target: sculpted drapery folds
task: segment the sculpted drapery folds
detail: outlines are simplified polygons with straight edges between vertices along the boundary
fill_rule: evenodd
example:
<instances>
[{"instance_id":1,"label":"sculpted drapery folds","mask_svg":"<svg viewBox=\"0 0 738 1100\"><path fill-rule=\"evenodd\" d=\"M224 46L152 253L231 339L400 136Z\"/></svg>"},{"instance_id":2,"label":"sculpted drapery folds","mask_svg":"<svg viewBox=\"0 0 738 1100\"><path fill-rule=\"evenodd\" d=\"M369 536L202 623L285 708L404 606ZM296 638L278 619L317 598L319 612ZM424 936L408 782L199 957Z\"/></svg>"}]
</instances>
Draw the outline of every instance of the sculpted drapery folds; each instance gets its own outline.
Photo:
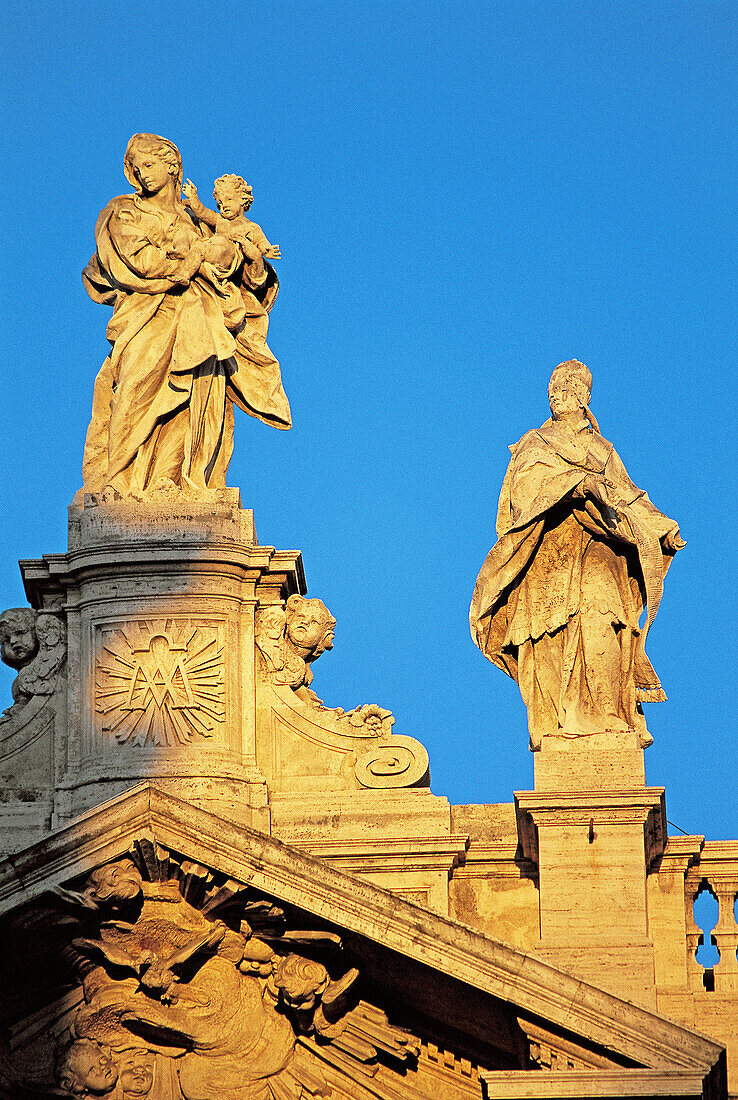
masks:
<instances>
[{"instance_id":1,"label":"sculpted drapery folds","mask_svg":"<svg viewBox=\"0 0 738 1100\"><path fill-rule=\"evenodd\" d=\"M276 428L291 427L289 404L281 384L280 367L266 344L268 315L279 288L274 270L236 241L216 232L192 215L181 202L182 164L176 145L153 134L137 134L129 141L124 160L125 173L136 194L115 197L100 214L95 228L96 253L82 275L87 291L95 301L114 306L107 333L112 349L97 378L83 464L85 489L92 491L110 489L124 496L173 485L194 490L223 487L233 444L233 404Z\"/></svg>"},{"instance_id":2,"label":"sculpted drapery folds","mask_svg":"<svg viewBox=\"0 0 738 1100\"><path fill-rule=\"evenodd\" d=\"M357 984L359 971L340 962L344 946L335 931L290 929L285 912L270 899L250 896L249 888L165 851L144 846L139 856L153 880L144 879L138 866L126 858L96 869L78 891L59 887L55 891L66 912L64 922L87 933L71 939L66 953L81 986L82 998L66 1019L54 1061L54 1077L62 1095L73 1100L126 1100L146 1096L150 1100L302 1100L331 1093L322 1068L327 1062L350 1074L355 1054L360 1074L371 1073L380 1043L383 1054L403 1067L418 1056L415 1037L391 1025L384 1014L360 999ZM14 1083L17 1067L0 1057L0 1070ZM52 1094L39 1077L38 1090L20 1095L36 1098ZM310 1056L314 1044L320 1048L320 1058Z\"/></svg>"},{"instance_id":3,"label":"sculpted drapery folds","mask_svg":"<svg viewBox=\"0 0 738 1100\"><path fill-rule=\"evenodd\" d=\"M592 376L582 362L568 361L554 369L549 388L552 418L511 447L512 458L502 486L497 521L498 540L480 569L470 612L471 636L487 658L517 681L528 712L531 749L538 749L545 735L576 737L598 733L636 731L643 746L651 743L640 703L665 699L660 683L644 651L645 639L661 599L664 576L676 551L684 545L677 524L657 510L643 491L634 486L612 444L603 438L589 410ZM638 624L645 607L648 611L643 628Z\"/></svg>"}]
</instances>

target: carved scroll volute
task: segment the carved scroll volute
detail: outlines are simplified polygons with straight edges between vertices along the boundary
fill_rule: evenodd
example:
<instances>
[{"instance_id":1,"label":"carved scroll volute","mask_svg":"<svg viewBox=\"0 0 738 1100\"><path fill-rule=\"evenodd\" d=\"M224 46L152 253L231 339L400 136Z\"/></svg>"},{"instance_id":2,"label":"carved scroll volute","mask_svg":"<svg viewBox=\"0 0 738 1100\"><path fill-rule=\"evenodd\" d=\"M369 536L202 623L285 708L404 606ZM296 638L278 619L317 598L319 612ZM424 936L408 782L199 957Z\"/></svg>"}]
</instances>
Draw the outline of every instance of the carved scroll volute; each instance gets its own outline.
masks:
<instances>
[{"instance_id":1,"label":"carved scroll volute","mask_svg":"<svg viewBox=\"0 0 738 1100\"><path fill-rule=\"evenodd\" d=\"M326 706L309 687L313 677L309 665L327 649L332 648L336 621L321 600L292 595L283 609L281 605L267 606L257 612L256 644L260 654L261 675L273 684L278 699L285 704L284 688L290 687L291 710L310 715L310 739L346 754L345 772L351 771L361 787L373 789L403 788L429 785L429 760L425 748L412 737L394 735L391 730L395 720L391 712L375 704L364 704L347 711ZM370 746L354 755L354 742L359 739Z\"/></svg>"},{"instance_id":2,"label":"carved scroll volute","mask_svg":"<svg viewBox=\"0 0 738 1100\"><path fill-rule=\"evenodd\" d=\"M427 751L421 743L413 738L401 735L394 735L387 739L377 742L357 759L354 769L357 780L363 787L379 789L401 788L429 785L429 759Z\"/></svg>"}]
</instances>

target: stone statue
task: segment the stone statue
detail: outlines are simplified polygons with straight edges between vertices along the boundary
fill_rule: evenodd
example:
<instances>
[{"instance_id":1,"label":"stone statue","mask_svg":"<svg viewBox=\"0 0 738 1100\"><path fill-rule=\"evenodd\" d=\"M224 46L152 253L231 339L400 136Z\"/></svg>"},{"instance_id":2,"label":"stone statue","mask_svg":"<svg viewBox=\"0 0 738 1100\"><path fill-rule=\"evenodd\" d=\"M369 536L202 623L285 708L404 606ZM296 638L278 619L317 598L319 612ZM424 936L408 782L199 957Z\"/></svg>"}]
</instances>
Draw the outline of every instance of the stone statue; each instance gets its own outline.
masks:
<instances>
[{"instance_id":1,"label":"stone statue","mask_svg":"<svg viewBox=\"0 0 738 1100\"><path fill-rule=\"evenodd\" d=\"M472 638L488 659L517 681L527 709L531 749L539 749L544 736L579 737L598 733L635 731L643 747L651 743L640 703L666 699L658 678L645 653L644 643L661 598L664 577L676 551L684 546L677 523L657 510L643 491L634 486L612 444L603 438L589 408L592 378L586 365L574 360L557 365L548 384L552 418L511 447L512 457L501 491L497 521L498 540L482 566L470 608ZM639 625L644 607L648 609L644 626Z\"/></svg>"},{"instance_id":2,"label":"stone statue","mask_svg":"<svg viewBox=\"0 0 738 1100\"><path fill-rule=\"evenodd\" d=\"M181 199L183 176L180 153L172 142L153 134L135 134L128 143L123 168L136 193L115 197L102 211L95 226L96 253L83 273L84 284L92 299L114 307L106 333L112 349L97 377L83 463L85 491L139 497L146 491L178 487L201 495L205 489L223 489L233 446L233 404L276 428L291 427L289 404L282 387L280 369L266 342L268 314L279 290L276 275L263 256L280 254L242 213L250 204L244 189L238 194L231 182L217 190L222 214L200 218Z\"/></svg>"},{"instance_id":3,"label":"stone statue","mask_svg":"<svg viewBox=\"0 0 738 1100\"><path fill-rule=\"evenodd\" d=\"M245 217L253 202L253 190L241 176L225 175L215 180L213 196L218 206L218 213L205 207L199 199L196 187L190 180L184 182L183 191L188 205L198 219L208 225L215 232L223 235L242 246L247 257L252 265L257 265L261 259L281 259L280 247L270 244L260 226ZM263 279L265 273L263 265L252 273Z\"/></svg>"}]
</instances>

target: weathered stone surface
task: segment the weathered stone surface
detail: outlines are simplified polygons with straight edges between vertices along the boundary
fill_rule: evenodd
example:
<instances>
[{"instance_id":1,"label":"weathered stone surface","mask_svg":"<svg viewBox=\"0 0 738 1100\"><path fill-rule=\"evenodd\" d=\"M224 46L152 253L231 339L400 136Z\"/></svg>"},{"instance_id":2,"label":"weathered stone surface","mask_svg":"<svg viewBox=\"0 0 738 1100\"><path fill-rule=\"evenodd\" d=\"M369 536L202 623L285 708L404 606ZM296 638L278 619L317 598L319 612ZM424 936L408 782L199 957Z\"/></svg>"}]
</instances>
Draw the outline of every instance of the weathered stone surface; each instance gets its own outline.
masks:
<instances>
[{"instance_id":1,"label":"weathered stone surface","mask_svg":"<svg viewBox=\"0 0 738 1100\"><path fill-rule=\"evenodd\" d=\"M720 1046L588 985L514 948L489 939L300 853L256 831L240 827L145 785L88 814L0 864L0 932L7 947L15 996L3 1002L0 1013L13 1038L0 1057L0 1096L47 1096L53 1072L64 1089L118 1098L123 1084L148 1084L151 1100L298 1100L313 1095L386 1100L480 1097L482 1079L528 1069L538 1078L545 1062L566 1057L577 1071L598 1070L604 1086L629 1066L628 1082L670 1078L673 1089L651 1094L685 1096L696 1081L710 1097L722 1068Z\"/></svg>"},{"instance_id":2,"label":"weathered stone surface","mask_svg":"<svg viewBox=\"0 0 738 1100\"><path fill-rule=\"evenodd\" d=\"M612 445L602 437L589 409L592 376L584 364L571 360L556 366L549 387L552 418L515 444L500 498L497 523L498 541L481 567L470 611L472 638L489 660L518 681L527 709L531 748L538 751L545 737L589 738L604 733L637 734L643 746L651 743L640 704L666 698L643 645L661 599L664 575L676 551L684 545L677 524L653 507L646 494L633 484ZM642 629L638 619L646 606L648 619Z\"/></svg>"},{"instance_id":3,"label":"weathered stone surface","mask_svg":"<svg viewBox=\"0 0 738 1100\"><path fill-rule=\"evenodd\" d=\"M266 343L268 316L279 289L276 274L264 257L279 258L279 249L269 244L259 226L243 217L253 201L250 189L240 177L226 176L216 181L217 215L202 206L190 181L184 187L190 206L182 203L183 170L179 151L172 142L153 134L135 134L127 144L123 169L136 194L114 197L101 213L95 227L96 252L82 275L92 300L114 307L107 334L113 348L96 381L83 465L85 490L111 500L121 496L139 499L153 491L182 489L197 497L209 489L223 489L233 446L233 404L278 429L291 427L290 407L281 384L280 367Z\"/></svg>"},{"instance_id":4,"label":"weathered stone surface","mask_svg":"<svg viewBox=\"0 0 738 1100\"><path fill-rule=\"evenodd\" d=\"M415 738L394 732L395 716L375 702L345 708L324 702L312 688L315 662L333 648L336 619L307 589L299 553L258 545L252 514L224 483L232 446L233 404L276 427L290 427L290 409L266 337L280 251L246 215L253 194L241 176L216 179L217 212L204 206L183 172L177 147L156 135L137 134L126 149L125 172L136 193L109 202L96 224L97 251L83 275L91 297L113 307L110 355L97 378L81 488L70 508L68 552L21 563L30 606L0 615L1 658L17 670L12 703L0 718L0 822L6 855L0 862L0 933L10 990L0 1005L0 1098L46 1100L50 1096L164 1100L478 1100L482 1097L679 1096L726 1100L725 1045L738 1068L738 932L734 912L738 870L736 845L667 838L664 791L645 786L643 702L665 697L643 647L680 532L633 484L588 409L592 376L577 360L558 365L549 385L552 419L517 443L501 495L497 542L481 571L470 616L476 644L521 685L535 757L535 791L518 793L514 805L454 807L431 792L428 753ZM698 929L690 906L704 888L720 902L715 929ZM707 936L720 948L720 963L705 971L695 954Z\"/></svg>"},{"instance_id":5,"label":"weathered stone surface","mask_svg":"<svg viewBox=\"0 0 738 1100\"><path fill-rule=\"evenodd\" d=\"M69 510L69 551L22 563L25 587L34 608L14 609L5 615L5 652L20 670L15 704L0 723L0 769L5 758L8 795L0 810L7 848L30 838L146 778L170 791L226 813L235 820L270 828L270 800L300 800L298 819L308 820L324 812L326 792L374 791L374 806L361 809L376 823L385 815L381 792L429 785L427 751L414 738L393 733L394 716L374 703L347 709L327 706L309 687L317 657L332 647L335 621L321 600L304 598L305 580L299 553L258 545L251 512L241 510L238 490L207 490L208 500L174 490L159 490L140 500L80 496ZM415 812L420 837L440 836L436 823L427 830ZM445 911L446 903L434 878L435 904ZM425 881L406 888L429 890ZM396 818L391 837L399 836Z\"/></svg>"}]
</instances>

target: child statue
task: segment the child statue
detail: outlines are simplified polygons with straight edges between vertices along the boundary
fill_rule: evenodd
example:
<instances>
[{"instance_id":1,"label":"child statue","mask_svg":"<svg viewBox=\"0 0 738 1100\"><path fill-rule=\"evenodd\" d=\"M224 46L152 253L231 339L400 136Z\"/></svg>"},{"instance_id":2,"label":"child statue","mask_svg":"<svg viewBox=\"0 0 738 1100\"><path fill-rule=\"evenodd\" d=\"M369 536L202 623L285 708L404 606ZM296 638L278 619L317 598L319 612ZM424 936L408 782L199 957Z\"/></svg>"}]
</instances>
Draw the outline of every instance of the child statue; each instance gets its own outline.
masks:
<instances>
[{"instance_id":1,"label":"child statue","mask_svg":"<svg viewBox=\"0 0 738 1100\"><path fill-rule=\"evenodd\" d=\"M188 205L199 220L221 235L238 244L243 248L247 260L253 263L261 259L278 259L282 257L279 246L271 245L259 225L245 217L253 202L253 190L241 176L226 174L215 180L213 196L218 206L218 213L204 206L200 200L195 186L189 179L185 181L182 190Z\"/></svg>"}]
</instances>

